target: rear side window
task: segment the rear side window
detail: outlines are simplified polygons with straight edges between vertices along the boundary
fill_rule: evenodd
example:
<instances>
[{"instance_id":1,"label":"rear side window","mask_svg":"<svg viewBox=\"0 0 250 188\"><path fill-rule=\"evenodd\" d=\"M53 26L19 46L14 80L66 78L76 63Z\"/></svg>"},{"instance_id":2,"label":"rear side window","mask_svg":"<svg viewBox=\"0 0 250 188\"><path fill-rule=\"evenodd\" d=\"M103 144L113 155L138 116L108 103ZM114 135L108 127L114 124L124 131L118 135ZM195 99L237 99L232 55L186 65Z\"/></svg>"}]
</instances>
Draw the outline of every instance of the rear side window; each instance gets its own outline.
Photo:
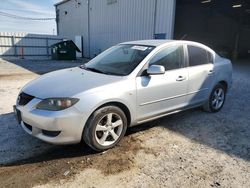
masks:
<instances>
[{"instance_id":1,"label":"rear side window","mask_svg":"<svg viewBox=\"0 0 250 188\"><path fill-rule=\"evenodd\" d=\"M201 65L205 64L212 63L212 58L211 54L204 49L194 46L188 46L189 62L189 66L194 66Z\"/></svg>"},{"instance_id":2,"label":"rear side window","mask_svg":"<svg viewBox=\"0 0 250 188\"><path fill-rule=\"evenodd\" d=\"M149 64L152 65L161 65L165 67L166 71L180 68L184 67L184 63L183 46L181 45L172 45L174 46L167 47L163 49L159 52L150 60Z\"/></svg>"}]
</instances>

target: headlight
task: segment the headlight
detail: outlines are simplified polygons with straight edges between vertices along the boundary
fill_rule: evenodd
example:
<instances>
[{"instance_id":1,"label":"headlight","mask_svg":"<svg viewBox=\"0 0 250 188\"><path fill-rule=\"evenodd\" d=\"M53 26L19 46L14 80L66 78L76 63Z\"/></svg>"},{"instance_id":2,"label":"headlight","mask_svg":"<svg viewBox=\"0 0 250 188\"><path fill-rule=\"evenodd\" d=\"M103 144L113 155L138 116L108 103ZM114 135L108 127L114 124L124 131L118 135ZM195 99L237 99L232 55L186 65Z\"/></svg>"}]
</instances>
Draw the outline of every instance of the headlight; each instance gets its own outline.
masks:
<instances>
[{"instance_id":1,"label":"headlight","mask_svg":"<svg viewBox=\"0 0 250 188\"><path fill-rule=\"evenodd\" d=\"M43 100L39 103L38 104L36 107L38 109L54 111L58 111L61 110L68 108L72 106L80 100L76 98L48 98Z\"/></svg>"}]
</instances>

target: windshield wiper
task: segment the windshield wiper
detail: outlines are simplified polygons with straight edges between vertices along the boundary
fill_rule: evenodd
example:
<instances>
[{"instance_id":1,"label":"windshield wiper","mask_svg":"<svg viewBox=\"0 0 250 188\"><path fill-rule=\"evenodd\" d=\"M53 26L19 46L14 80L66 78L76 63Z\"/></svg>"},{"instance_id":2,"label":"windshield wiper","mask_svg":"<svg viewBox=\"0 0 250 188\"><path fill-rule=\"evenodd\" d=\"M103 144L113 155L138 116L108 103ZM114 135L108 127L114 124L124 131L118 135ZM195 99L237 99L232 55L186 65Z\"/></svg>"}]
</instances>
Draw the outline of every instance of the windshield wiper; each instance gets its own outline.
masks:
<instances>
[{"instance_id":1,"label":"windshield wiper","mask_svg":"<svg viewBox=\"0 0 250 188\"><path fill-rule=\"evenodd\" d=\"M102 71L95 68L91 68L87 67L84 65L80 65L80 68L94 72L99 73L106 74L106 73Z\"/></svg>"},{"instance_id":2,"label":"windshield wiper","mask_svg":"<svg viewBox=\"0 0 250 188\"><path fill-rule=\"evenodd\" d=\"M87 68L87 67L84 69L89 70L93 72L105 74L104 72L95 68Z\"/></svg>"},{"instance_id":3,"label":"windshield wiper","mask_svg":"<svg viewBox=\"0 0 250 188\"><path fill-rule=\"evenodd\" d=\"M125 76L122 74L114 73L104 72L98 69L94 68L86 67L87 66L83 64L83 65L78 66L82 69L88 70L94 72L108 75L121 76Z\"/></svg>"}]
</instances>

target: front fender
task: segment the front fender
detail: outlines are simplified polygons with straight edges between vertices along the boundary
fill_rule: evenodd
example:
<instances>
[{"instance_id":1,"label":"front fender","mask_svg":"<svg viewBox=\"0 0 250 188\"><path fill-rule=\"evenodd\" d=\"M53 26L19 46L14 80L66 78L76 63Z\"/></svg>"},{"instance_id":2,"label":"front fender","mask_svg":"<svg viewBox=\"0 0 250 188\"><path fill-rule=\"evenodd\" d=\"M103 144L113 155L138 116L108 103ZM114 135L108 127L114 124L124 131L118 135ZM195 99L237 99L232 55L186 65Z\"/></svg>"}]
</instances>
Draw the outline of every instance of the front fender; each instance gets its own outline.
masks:
<instances>
[{"instance_id":1,"label":"front fender","mask_svg":"<svg viewBox=\"0 0 250 188\"><path fill-rule=\"evenodd\" d=\"M90 93L86 92L76 96L75 97L80 99L80 101L74 105L83 115L85 120L84 126L86 124L87 120L93 112L101 106L102 106L108 103L112 103L117 102L122 104L126 106L128 109L130 113L131 117L131 124L134 124L136 121L136 94L135 90L125 91L119 91L110 92L110 90L104 90Z\"/></svg>"}]
</instances>

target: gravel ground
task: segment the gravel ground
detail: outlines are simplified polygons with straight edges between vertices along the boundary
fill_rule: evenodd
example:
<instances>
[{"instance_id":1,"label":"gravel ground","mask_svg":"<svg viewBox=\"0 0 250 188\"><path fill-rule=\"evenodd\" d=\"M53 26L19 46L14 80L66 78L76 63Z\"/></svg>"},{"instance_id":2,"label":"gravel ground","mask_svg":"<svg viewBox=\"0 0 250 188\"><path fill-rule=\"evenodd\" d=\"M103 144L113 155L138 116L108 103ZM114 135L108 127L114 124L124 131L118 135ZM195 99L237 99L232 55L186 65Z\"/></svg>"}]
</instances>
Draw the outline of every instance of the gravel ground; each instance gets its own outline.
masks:
<instances>
[{"instance_id":1,"label":"gravel ground","mask_svg":"<svg viewBox=\"0 0 250 188\"><path fill-rule=\"evenodd\" d=\"M0 72L0 76L2 77L6 76L21 75L28 75L33 73L38 74L42 74L56 70L71 67L78 66L83 63L87 61L86 59L82 60L63 61L49 60L35 60L29 59L25 60L19 59L14 59L10 60L6 59L1 59L0 57L0 68L1 66Z\"/></svg>"},{"instance_id":2,"label":"gravel ground","mask_svg":"<svg viewBox=\"0 0 250 188\"><path fill-rule=\"evenodd\" d=\"M17 125L12 112L12 106L15 102L16 96L20 88L29 81L48 71L67 67L76 66L82 62L62 62L62 63L47 61L40 62L34 61L28 63L19 61L0 61L0 187L108 187L112 186L117 187L250 187L250 97L250 61L238 62L234 65L233 86L227 96L227 100L222 110L215 114L206 113L198 109L190 110L173 115L135 127L129 129L127 135L118 146L104 153L95 153L83 144L66 146L53 146L40 141L28 135Z\"/></svg>"}]
</instances>

